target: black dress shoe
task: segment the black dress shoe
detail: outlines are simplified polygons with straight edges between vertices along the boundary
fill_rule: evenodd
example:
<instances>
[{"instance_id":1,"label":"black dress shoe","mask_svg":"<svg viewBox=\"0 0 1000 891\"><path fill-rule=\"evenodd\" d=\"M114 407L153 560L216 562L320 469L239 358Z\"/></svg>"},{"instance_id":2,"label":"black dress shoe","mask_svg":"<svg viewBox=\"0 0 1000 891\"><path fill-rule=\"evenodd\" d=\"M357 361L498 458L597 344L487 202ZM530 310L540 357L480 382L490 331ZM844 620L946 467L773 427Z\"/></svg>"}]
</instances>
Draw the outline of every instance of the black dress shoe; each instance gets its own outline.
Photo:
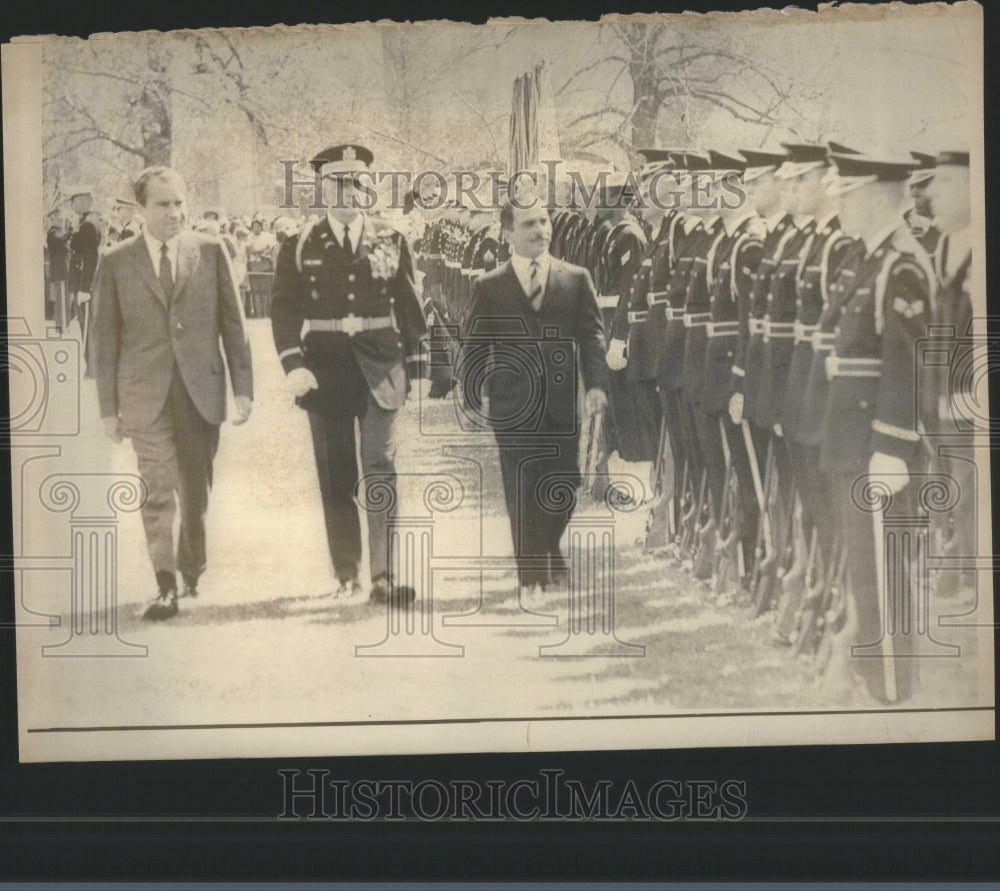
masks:
<instances>
[{"instance_id":1,"label":"black dress shoe","mask_svg":"<svg viewBox=\"0 0 1000 891\"><path fill-rule=\"evenodd\" d=\"M177 593L176 588L161 592L149 605L144 613L143 618L149 621L164 621L172 618L178 614Z\"/></svg>"},{"instance_id":2,"label":"black dress shoe","mask_svg":"<svg viewBox=\"0 0 1000 891\"><path fill-rule=\"evenodd\" d=\"M388 603L395 608L413 603L416 598L415 589L409 586L396 586L384 574L374 578L369 600L374 605L383 605Z\"/></svg>"},{"instance_id":3,"label":"black dress shoe","mask_svg":"<svg viewBox=\"0 0 1000 891\"><path fill-rule=\"evenodd\" d=\"M362 587L360 581L356 578L351 579L344 579L340 580L339 585L335 593L335 598L348 600L358 598L362 592Z\"/></svg>"}]
</instances>

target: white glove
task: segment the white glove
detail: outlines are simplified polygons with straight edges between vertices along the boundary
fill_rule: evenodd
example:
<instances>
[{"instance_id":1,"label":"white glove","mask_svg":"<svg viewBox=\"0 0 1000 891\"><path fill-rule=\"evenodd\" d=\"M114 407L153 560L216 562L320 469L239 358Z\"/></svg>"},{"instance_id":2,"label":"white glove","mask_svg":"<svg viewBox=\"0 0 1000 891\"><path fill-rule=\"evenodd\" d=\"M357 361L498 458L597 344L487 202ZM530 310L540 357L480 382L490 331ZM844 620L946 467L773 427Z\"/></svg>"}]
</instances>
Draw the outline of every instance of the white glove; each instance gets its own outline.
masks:
<instances>
[{"instance_id":1,"label":"white glove","mask_svg":"<svg viewBox=\"0 0 1000 891\"><path fill-rule=\"evenodd\" d=\"M733 393L729 401L728 412L733 423L737 425L741 423L743 417L744 397L742 393Z\"/></svg>"},{"instance_id":2,"label":"white glove","mask_svg":"<svg viewBox=\"0 0 1000 891\"><path fill-rule=\"evenodd\" d=\"M783 427L779 424L773 424L773 431L776 436L783 438Z\"/></svg>"},{"instance_id":3,"label":"white glove","mask_svg":"<svg viewBox=\"0 0 1000 891\"><path fill-rule=\"evenodd\" d=\"M609 368L614 371L619 371L625 369L628 363L625 353L626 341L618 339L612 339L606 357L606 361Z\"/></svg>"},{"instance_id":4,"label":"white glove","mask_svg":"<svg viewBox=\"0 0 1000 891\"><path fill-rule=\"evenodd\" d=\"M78 291L77 294L77 302L82 305L90 302L91 298L91 293L84 291Z\"/></svg>"},{"instance_id":5,"label":"white glove","mask_svg":"<svg viewBox=\"0 0 1000 891\"><path fill-rule=\"evenodd\" d=\"M894 495L899 492L909 483L909 472L906 462L900 458L876 451L871 457L869 464L869 473L873 480L884 483Z\"/></svg>"},{"instance_id":6,"label":"white glove","mask_svg":"<svg viewBox=\"0 0 1000 891\"><path fill-rule=\"evenodd\" d=\"M318 389L318 383L315 377L311 371L303 367L299 367L289 372L286 377L286 383L289 389L295 397L301 397L307 394L311 389Z\"/></svg>"}]
</instances>

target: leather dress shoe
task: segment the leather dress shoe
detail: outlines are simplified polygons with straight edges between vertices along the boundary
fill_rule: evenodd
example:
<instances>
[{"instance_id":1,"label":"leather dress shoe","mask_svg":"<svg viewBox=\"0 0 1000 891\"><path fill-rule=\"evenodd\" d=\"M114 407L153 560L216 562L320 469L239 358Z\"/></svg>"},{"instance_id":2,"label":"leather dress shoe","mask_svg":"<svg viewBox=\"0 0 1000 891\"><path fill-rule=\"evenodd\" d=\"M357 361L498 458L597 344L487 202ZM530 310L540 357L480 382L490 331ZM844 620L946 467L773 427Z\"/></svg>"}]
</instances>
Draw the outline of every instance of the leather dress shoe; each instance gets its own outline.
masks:
<instances>
[{"instance_id":1,"label":"leather dress shoe","mask_svg":"<svg viewBox=\"0 0 1000 891\"><path fill-rule=\"evenodd\" d=\"M149 621L164 621L172 618L178 614L177 593L176 589L170 589L162 592L150 603L144 613L143 618Z\"/></svg>"},{"instance_id":2,"label":"leather dress shoe","mask_svg":"<svg viewBox=\"0 0 1000 891\"><path fill-rule=\"evenodd\" d=\"M335 593L335 597L339 599L351 600L359 597L362 592L362 586L360 582L356 577L352 579L344 579L340 580L339 585Z\"/></svg>"},{"instance_id":3,"label":"leather dress shoe","mask_svg":"<svg viewBox=\"0 0 1000 891\"><path fill-rule=\"evenodd\" d=\"M382 605L388 603L395 608L407 605L415 601L416 595L414 588L407 586L397 586L384 575L379 575L373 581L369 599L373 605Z\"/></svg>"}]
</instances>

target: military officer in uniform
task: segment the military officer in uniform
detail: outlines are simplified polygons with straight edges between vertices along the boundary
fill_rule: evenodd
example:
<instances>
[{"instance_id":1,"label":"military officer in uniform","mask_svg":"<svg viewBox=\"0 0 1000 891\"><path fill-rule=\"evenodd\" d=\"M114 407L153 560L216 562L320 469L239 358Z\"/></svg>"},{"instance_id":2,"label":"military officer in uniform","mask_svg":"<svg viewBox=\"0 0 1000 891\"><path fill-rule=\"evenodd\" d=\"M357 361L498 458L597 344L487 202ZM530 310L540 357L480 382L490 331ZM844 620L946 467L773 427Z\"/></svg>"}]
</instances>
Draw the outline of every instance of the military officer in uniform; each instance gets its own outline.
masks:
<instances>
[{"instance_id":1,"label":"military officer in uniform","mask_svg":"<svg viewBox=\"0 0 1000 891\"><path fill-rule=\"evenodd\" d=\"M311 163L322 175L327 214L282 245L277 262L273 292L272 325L276 348L298 406L308 411L330 552L340 597L356 598L362 591L359 575L362 552L361 524L354 496L359 484L364 496L378 486L387 504L385 511L374 510L375 496L366 497L371 577L370 601L401 605L414 599L414 589L397 583L390 573L388 527L395 514L397 416L407 397L411 377L419 368L427 328L414 284L412 261L406 240L399 232L359 211L355 178L373 163L372 151L360 145L338 145L317 155ZM355 423L359 427L361 478L359 482Z\"/></svg>"},{"instance_id":2,"label":"military officer in uniform","mask_svg":"<svg viewBox=\"0 0 1000 891\"><path fill-rule=\"evenodd\" d=\"M907 699L913 693L915 660L905 658L911 650L909 589L885 591L882 563L891 557L885 550L879 511L874 514L857 488L866 480L893 496L892 514L908 515L909 477L923 460L917 412L915 345L931 321L934 296L933 273L911 233L901 221L907 200L907 178L916 165L907 157L832 154L839 175L832 187L840 194L842 224L860 240L857 265L830 312L836 320L830 353L825 362L829 385L822 431L821 466L831 479L847 551L847 573L854 610L848 610L844 647L853 644L847 664L854 664L874 698L891 703Z\"/></svg>"},{"instance_id":3,"label":"military officer in uniform","mask_svg":"<svg viewBox=\"0 0 1000 891\"><path fill-rule=\"evenodd\" d=\"M68 188L72 208L79 216L79 223L70 239L70 250L71 254L68 286L78 308L89 377L89 333L91 292L100 254L101 236L96 217L92 212L94 202L93 189L90 185L78 185Z\"/></svg>"}]
</instances>

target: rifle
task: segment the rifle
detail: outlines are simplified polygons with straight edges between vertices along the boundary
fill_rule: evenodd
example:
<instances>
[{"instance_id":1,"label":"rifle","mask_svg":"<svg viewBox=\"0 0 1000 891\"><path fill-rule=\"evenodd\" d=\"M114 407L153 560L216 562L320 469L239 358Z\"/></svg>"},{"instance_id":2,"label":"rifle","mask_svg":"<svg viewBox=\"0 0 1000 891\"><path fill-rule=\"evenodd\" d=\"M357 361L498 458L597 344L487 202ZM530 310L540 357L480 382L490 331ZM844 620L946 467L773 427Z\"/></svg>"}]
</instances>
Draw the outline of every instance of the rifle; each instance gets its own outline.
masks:
<instances>
[{"instance_id":1,"label":"rifle","mask_svg":"<svg viewBox=\"0 0 1000 891\"><path fill-rule=\"evenodd\" d=\"M646 521L644 547L646 553L665 548L670 540L671 524L670 510L674 495L674 485L667 486L665 478L668 461L668 450L670 446L666 417L662 417L660 426L659 447L654 472L654 498Z\"/></svg>"},{"instance_id":2,"label":"rifle","mask_svg":"<svg viewBox=\"0 0 1000 891\"><path fill-rule=\"evenodd\" d=\"M738 487L736 483L735 468L725 431L723 418L719 417L719 422L726 461L726 476L724 486L724 494L719 528L721 536L716 546L715 563L715 592L720 595L725 591L729 584L733 566L738 564L740 540L740 531L738 511Z\"/></svg>"},{"instance_id":3,"label":"rifle","mask_svg":"<svg viewBox=\"0 0 1000 891\"><path fill-rule=\"evenodd\" d=\"M831 570L825 571L822 565L822 553L818 545L818 529L814 527L811 534L810 549L805 578L805 592L792 636L792 655L796 657L807 649L811 649L816 643L815 639L818 631L819 610L822 604L825 592L832 578L832 560Z\"/></svg>"},{"instance_id":4,"label":"rifle","mask_svg":"<svg viewBox=\"0 0 1000 891\"><path fill-rule=\"evenodd\" d=\"M693 499L693 492L691 492L690 467L689 463L685 457L683 464L680 489L676 497L672 500L671 509L677 512L671 514L672 520L670 542L673 558L680 563L681 555L680 548L689 504Z\"/></svg>"},{"instance_id":5,"label":"rifle","mask_svg":"<svg viewBox=\"0 0 1000 891\"><path fill-rule=\"evenodd\" d=\"M585 473L582 485L587 486L589 481L592 497L596 487L596 481L597 471L602 459L603 431L604 412L598 412L588 415L586 437L582 463Z\"/></svg>"},{"instance_id":6,"label":"rifle","mask_svg":"<svg viewBox=\"0 0 1000 891\"><path fill-rule=\"evenodd\" d=\"M822 670L829 660L833 649L834 638L838 631L838 627L847 615L847 602L848 594L846 581L847 563L847 545L841 541L835 567L831 573L829 582L825 590L819 622L822 629L817 651L816 661L818 669Z\"/></svg>"},{"instance_id":7,"label":"rifle","mask_svg":"<svg viewBox=\"0 0 1000 891\"><path fill-rule=\"evenodd\" d=\"M685 513L682 521L683 525L679 550L679 557L683 560L691 550L693 546L700 516L702 511L702 506L707 480L707 472L703 468L699 489L699 494L696 500L692 498L689 508Z\"/></svg>"},{"instance_id":8,"label":"rifle","mask_svg":"<svg viewBox=\"0 0 1000 891\"><path fill-rule=\"evenodd\" d=\"M793 495L793 507L789 531L793 557L791 565L778 577L779 593L775 628L779 643L790 644L804 596L805 582L807 566L813 555L812 550L807 554L802 523L802 507L797 497Z\"/></svg>"},{"instance_id":9,"label":"rifle","mask_svg":"<svg viewBox=\"0 0 1000 891\"><path fill-rule=\"evenodd\" d=\"M770 602L772 585L776 575L778 561L775 545L775 539L771 525L771 512L775 506L776 496L776 473L773 438L769 442L765 468L764 491L764 498L761 510L753 577L751 588L753 608L752 617L756 618L764 612Z\"/></svg>"}]
</instances>

